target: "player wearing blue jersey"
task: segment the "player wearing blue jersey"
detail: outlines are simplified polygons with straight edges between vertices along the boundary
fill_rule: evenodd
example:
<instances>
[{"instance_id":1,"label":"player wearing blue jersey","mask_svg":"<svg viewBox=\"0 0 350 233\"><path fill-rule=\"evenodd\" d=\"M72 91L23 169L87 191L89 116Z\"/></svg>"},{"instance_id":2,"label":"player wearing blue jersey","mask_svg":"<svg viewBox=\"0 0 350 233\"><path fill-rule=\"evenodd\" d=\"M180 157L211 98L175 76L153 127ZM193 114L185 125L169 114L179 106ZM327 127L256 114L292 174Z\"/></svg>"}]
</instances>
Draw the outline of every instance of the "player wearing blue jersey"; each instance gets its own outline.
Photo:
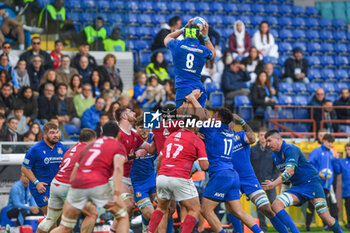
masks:
<instances>
[{"instance_id":1,"label":"player wearing blue jersey","mask_svg":"<svg viewBox=\"0 0 350 233\"><path fill-rule=\"evenodd\" d=\"M233 149L233 157L232 161L234 169L236 170L239 176L241 192L246 194L246 195L256 206L265 216L269 218L272 224L278 232L288 233L287 229L273 211L267 196L263 189L262 189L258 180L256 176L250 160L250 144L255 143L256 139L255 135L253 131L247 123L237 114L233 114L234 120L240 122L244 131L234 132L234 138L232 147ZM228 216L234 227L236 232L239 233L243 232L241 225L237 218L236 218L230 214Z\"/></svg>"},{"instance_id":2,"label":"player wearing blue jersey","mask_svg":"<svg viewBox=\"0 0 350 233\"><path fill-rule=\"evenodd\" d=\"M338 222L330 215L321 182L317 172L313 167L306 159L299 148L282 140L281 136L277 130L270 130L265 135L268 147L273 151L273 161L282 174L274 181L267 180L261 184L265 190L269 190L289 180L292 185L292 187L277 197L277 199L273 202L272 207L280 219L291 231L293 233L299 232L292 219L284 209L289 206L299 206L309 200L315 207L316 211L325 224L327 224L333 232L337 233L342 232Z\"/></svg>"},{"instance_id":3,"label":"player wearing blue jersey","mask_svg":"<svg viewBox=\"0 0 350 233\"><path fill-rule=\"evenodd\" d=\"M207 96L203 85L201 81L201 73L205 64L208 59L214 59L215 55L215 49L210 41L208 34L209 26L207 22L200 33L198 26L192 24L192 18L183 29L178 31L168 34L164 40L164 43L167 48L171 50L172 54L175 71L176 106L178 109L185 101L185 97L191 93L195 89L199 89L203 94L199 97L198 101L203 108L206 102ZM201 33L203 35L205 46L200 44L198 38ZM176 40L183 32L185 39L183 40Z\"/></svg>"},{"instance_id":4,"label":"player wearing blue jersey","mask_svg":"<svg viewBox=\"0 0 350 233\"><path fill-rule=\"evenodd\" d=\"M201 213L207 220L213 231L217 233L221 233L225 232L222 227L221 223L214 211L218 204L223 201L225 202L227 210L243 221L254 233L258 233L262 231L251 216L244 211L241 206L239 189L240 187L238 174L234 169L232 164L233 152L234 133L230 129L228 125L233 119L232 114L228 108L216 108L213 117L217 121L221 121L221 128L215 128L214 127L208 128L202 127L200 131L206 139L204 140L209 163L209 181L204 191L202 200ZM196 101L193 95L191 100Z\"/></svg>"},{"instance_id":5,"label":"player wearing blue jersey","mask_svg":"<svg viewBox=\"0 0 350 233\"><path fill-rule=\"evenodd\" d=\"M27 152L24 159L22 166L22 171L27 177L31 182L29 185L29 189L37 204L43 211L46 215L50 189L50 185L52 180L58 172L63 156L66 151L65 146L59 142L60 134L57 125L49 122L45 124L43 128L44 134L43 139L30 148Z\"/></svg>"},{"instance_id":6,"label":"player wearing blue jersey","mask_svg":"<svg viewBox=\"0 0 350 233\"><path fill-rule=\"evenodd\" d=\"M148 154L144 157L134 159L131 170L130 176L134 193L135 202L142 214L142 232L147 232L149 223L151 216L154 211L154 208L152 204L153 201L156 196L156 182L155 161L157 158L157 153L153 154ZM152 143L153 134L149 132L149 130L143 128L143 118L141 115L136 121L135 125L137 132L143 139L149 143Z\"/></svg>"}]
</instances>

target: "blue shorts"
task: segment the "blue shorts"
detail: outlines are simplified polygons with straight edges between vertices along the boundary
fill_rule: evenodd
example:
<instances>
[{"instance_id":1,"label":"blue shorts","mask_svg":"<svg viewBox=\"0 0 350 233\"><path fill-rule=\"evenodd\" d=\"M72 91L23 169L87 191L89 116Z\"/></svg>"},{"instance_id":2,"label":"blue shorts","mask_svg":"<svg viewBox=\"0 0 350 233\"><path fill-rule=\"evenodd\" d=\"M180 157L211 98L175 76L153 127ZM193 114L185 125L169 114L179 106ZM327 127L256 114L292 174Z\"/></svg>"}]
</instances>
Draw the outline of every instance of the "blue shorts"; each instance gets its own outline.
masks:
<instances>
[{"instance_id":1,"label":"blue shorts","mask_svg":"<svg viewBox=\"0 0 350 233\"><path fill-rule=\"evenodd\" d=\"M297 196L301 203L296 206L300 206L304 203L311 199L318 198L325 198L323 187L320 180L316 179L312 180L310 180L303 184L299 185L292 185L292 187L286 191L286 193L295 194L293 195Z\"/></svg>"},{"instance_id":2,"label":"blue shorts","mask_svg":"<svg viewBox=\"0 0 350 233\"><path fill-rule=\"evenodd\" d=\"M240 186L241 192L246 194L246 196L248 196L253 193L260 190L263 190L258 180L255 175L250 175L252 176L244 177L240 177Z\"/></svg>"},{"instance_id":3,"label":"blue shorts","mask_svg":"<svg viewBox=\"0 0 350 233\"><path fill-rule=\"evenodd\" d=\"M150 198L151 194L156 193L156 182L155 177L151 177L154 179L148 179L142 182L132 182L133 190L134 188L134 195L135 201L136 203L141 200L145 198Z\"/></svg>"},{"instance_id":4,"label":"blue shorts","mask_svg":"<svg viewBox=\"0 0 350 233\"><path fill-rule=\"evenodd\" d=\"M209 179L209 181L204 191L203 196L204 197L212 200L219 201L224 201L239 200L240 198L240 194L239 190L240 186L239 177L237 172L233 170L224 170L210 174Z\"/></svg>"},{"instance_id":5,"label":"blue shorts","mask_svg":"<svg viewBox=\"0 0 350 233\"><path fill-rule=\"evenodd\" d=\"M200 89L201 93L202 91L203 93L198 100L198 101L204 109L206 103L207 97L206 91L205 91L204 87L193 88L193 87L191 88L177 88L176 91L176 108L179 108L186 100L186 96L190 94L194 89Z\"/></svg>"},{"instance_id":6,"label":"blue shorts","mask_svg":"<svg viewBox=\"0 0 350 233\"><path fill-rule=\"evenodd\" d=\"M38 207L40 207L48 205L48 201L50 196L50 183L47 187L45 184L46 191L44 193L40 194L36 188L37 187L30 188L30 192L34 199Z\"/></svg>"}]
</instances>

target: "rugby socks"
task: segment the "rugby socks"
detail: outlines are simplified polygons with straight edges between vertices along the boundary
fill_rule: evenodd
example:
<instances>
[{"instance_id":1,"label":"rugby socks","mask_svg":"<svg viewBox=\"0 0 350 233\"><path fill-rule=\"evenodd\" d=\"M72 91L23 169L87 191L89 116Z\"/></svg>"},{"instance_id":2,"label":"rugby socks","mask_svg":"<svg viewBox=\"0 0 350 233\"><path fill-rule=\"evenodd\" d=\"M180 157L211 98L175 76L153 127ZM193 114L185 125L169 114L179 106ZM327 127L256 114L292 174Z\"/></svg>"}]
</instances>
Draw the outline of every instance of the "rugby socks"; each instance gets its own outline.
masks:
<instances>
[{"instance_id":1,"label":"rugby socks","mask_svg":"<svg viewBox=\"0 0 350 233\"><path fill-rule=\"evenodd\" d=\"M275 216L274 217L270 219L270 221L276 230L280 233L289 233L288 229L286 227L281 221L278 217L277 215Z\"/></svg>"},{"instance_id":2,"label":"rugby socks","mask_svg":"<svg viewBox=\"0 0 350 233\"><path fill-rule=\"evenodd\" d=\"M147 226L149 225L149 221L146 220L143 215L141 215L142 217L142 223Z\"/></svg>"},{"instance_id":3,"label":"rugby socks","mask_svg":"<svg viewBox=\"0 0 350 233\"><path fill-rule=\"evenodd\" d=\"M278 212L276 216L280 219L281 222L289 228L292 233L300 233L300 232L294 223L292 219L287 212L283 209L282 210Z\"/></svg>"},{"instance_id":4,"label":"rugby socks","mask_svg":"<svg viewBox=\"0 0 350 233\"><path fill-rule=\"evenodd\" d=\"M263 232L260 227L256 224L254 225L250 228L252 232L253 231L255 233L263 233Z\"/></svg>"},{"instance_id":5,"label":"rugby socks","mask_svg":"<svg viewBox=\"0 0 350 233\"><path fill-rule=\"evenodd\" d=\"M116 229L115 229L111 227L110 228L110 233L116 233Z\"/></svg>"},{"instance_id":6,"label":"rugby socks","mask_svg":"<svg viewBox=\"0 0 350 233\"><path fill-rule=\"evenodd\" d=\"M330 227L331 230L335 233L342 233L343 232L337 220L335 220L335 224L331 226Z\"/></svg>"},{"instance_id":7,"label":"rugby socks","mask_svg":"<svg viewBox=\"0 0 350 233\"><path fill-rule=\"evenodd\" d=\"M171 216L168 221L167 230L166 232L168 233L172 233L173 231L173 217Z\"/></svg>"},{"instance_id":8,"label":"rugby socks","mask_svg":"<svg viewBox=\"0 0 350 233\"><path fill-rule=\"evenodd\" d=\"M241 221L232 214L230 213L227 214L227 215L230 221L231 222L234 229L236 233L243 233L242 224L241 226Z\"/></svg>"},{"instance_id":9,"label":"rugby socks","mask_svg":"<svg viewBox=\"0 0 350 233\"><path fill-rule=\"evenodd\" d=\"M156 230L162 219L164 215L161 211L157 210L155 210L152 215L151 218L149 225L148 233L154 233Z\"/></svg>"},{"instance_id":10,"label":"rugby socks","mask_svg":"<svg viewBox=\"0 0 350 233\"><path fill-rule=\"evenodd\" d=\"M183 233L191 233L197 223L197 219L191 215L187 214L183 222L180 227L180 232Z\"/></svg>"}]
</instances>

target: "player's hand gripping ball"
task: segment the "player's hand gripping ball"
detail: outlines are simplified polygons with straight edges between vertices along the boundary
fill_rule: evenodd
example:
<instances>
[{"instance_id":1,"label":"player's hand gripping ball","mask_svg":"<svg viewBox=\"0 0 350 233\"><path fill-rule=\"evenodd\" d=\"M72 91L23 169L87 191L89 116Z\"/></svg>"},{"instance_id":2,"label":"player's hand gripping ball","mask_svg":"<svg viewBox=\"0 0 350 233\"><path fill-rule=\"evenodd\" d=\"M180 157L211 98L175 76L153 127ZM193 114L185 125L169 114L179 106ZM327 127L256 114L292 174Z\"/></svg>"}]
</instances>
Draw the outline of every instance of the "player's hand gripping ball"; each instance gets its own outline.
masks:
<instances>
[{"instance_id":1,"label":"player's hand gripping ball","mask_svg":"<svg viewBox=\"0 0 350 233\"><path fill-rule=\"evenodd\" d=\"M326 180L330 179L332 177L333 173L330 169L326 168L322 169L319 173L319 177L320 175L321 179Z\"/></svg>"},{"instance_id":2,"label":"player's hand gripping ball","mask_svg":"<svg viewBox=\"0 0 350 233\"><path fill-rule=\"evenodd\" d=\"M206 22L202 17L197 16L197 17L194 18L192 22L192 24L194 24L198 26L200 32L201 31L202 31Z\"/></svg>"}]
</instances>

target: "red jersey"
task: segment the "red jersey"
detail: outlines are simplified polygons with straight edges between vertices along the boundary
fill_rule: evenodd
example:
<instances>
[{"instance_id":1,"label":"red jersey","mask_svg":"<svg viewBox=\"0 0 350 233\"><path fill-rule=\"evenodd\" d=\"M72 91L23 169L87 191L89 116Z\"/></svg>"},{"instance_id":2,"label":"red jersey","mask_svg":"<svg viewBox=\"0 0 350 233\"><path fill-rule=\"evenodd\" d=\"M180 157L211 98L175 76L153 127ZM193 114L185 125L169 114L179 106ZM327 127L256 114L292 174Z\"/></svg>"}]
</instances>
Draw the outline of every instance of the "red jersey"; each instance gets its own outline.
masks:
<instances>
[{"instance_id":1,"label":"red jersey","mask_svg":"<svg viewBox=\"0 0 350 233\"><path fill-rule=\"evenodd\" d=\"M63 183L70 184L70 177L73 169L75 165L79 160L81 151L85 148L86 144L87 143L81 142L80 142L76 144L65 153L62 162L60 166L59 171L55 177L56 180Z\"/></svg>"},{"instance_id":2,"label":"red jersey","mask_svg":"<svg viewBox=\"0 0 350 233\"><path fill-rule=\"evenodd\" d=\"M174 177L178 177L188 179L190 179L190 174L192 167L193 163L197 160L206 160L207 158L206 150L204 142L200 139L197 135L190 131L185 129L182 129L178 131L171 134L166 140L163 148L161 152L163 157L161 163L158 175L164 175Z\"/></svg>"},{"instance_id":3,"label":"red jersey","mask_svg":"<svg viewBox=\"0 0 350 233\"><path fill-rule=\"evenodd\" d=\"M132 154L137 151L137 149L141 147L145 142L140 135L136 132L132 130L131 129L130 133L125 132L122 128L120 128L119 135L119 141L123 146L124 144L127 154L127 155ZM133 160L129 161L124 164L124 177L129 177Z\"/></svg>"},{"instance_id":4,"label":"red jersey","mask_svg":"<svg viewBox=\"0 0 350 233\"><path fill-rule=\"evenodd\" d=\"M50 54L51 58L53 62L53 68L56 69L60 67L61 65L61 59L63 54L61 53L57 53L53 50Z\"/></svg>"},{"instance_id":5,"label":"red jersey","mask_svg":"<svg viewBox=\"0 0 350 233\"><path fill-rule=\"evenodd\" d=\"M172 133L177 131L181 129L181 128L178 123L178 122L182 120L176 120L171 123L170 124L167 120L166 122L167 124L166 126L168 127L164 127L163 121L161 121L161 127L158 129L152 129L153 134L154 134L157 151L159 153L162 151L164 144L166 140Z\"/></svg>"},{"instance_id":6,"label":"red jersey","mask_svg":"<svg viewBox=\"0 0 350 233\"><path fill-rule=\"evenodd\" d=\"M113 176L114 166L113 161L115 156L123 156L126 160L126 153L125 148L122 144L111 137L100 137L91 144L87 146L82 150L79 162L79 167L77 173L72 181L71 188L84 189L95 187L108 183L108 179Z\"/></svg>"}]
</instances>

